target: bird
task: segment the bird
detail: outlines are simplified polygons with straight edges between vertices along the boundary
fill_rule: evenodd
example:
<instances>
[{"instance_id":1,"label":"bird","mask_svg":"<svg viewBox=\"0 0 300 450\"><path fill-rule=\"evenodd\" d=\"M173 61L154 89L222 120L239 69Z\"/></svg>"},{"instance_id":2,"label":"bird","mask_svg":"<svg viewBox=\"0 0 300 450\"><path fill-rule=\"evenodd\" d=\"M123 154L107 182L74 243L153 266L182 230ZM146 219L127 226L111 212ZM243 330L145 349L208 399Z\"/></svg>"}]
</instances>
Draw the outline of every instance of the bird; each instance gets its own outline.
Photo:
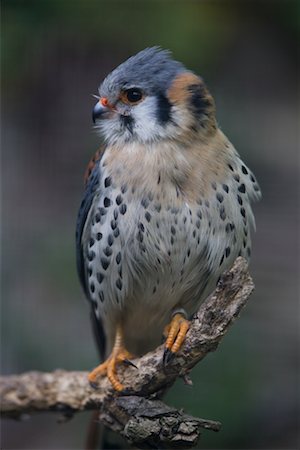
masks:
<instances>
[{"instance_id":1,"label":"bird","mask_svg":"<svg viewBox=\"0 0 300 450\"><path fill-rule=\"evenodd\" d=\"M202 78L173 58L170 51L156 46L147 48L130 57L109 73L100 85L96 103L92 115L95 128L103 142L89 164L85 174L85 188L77 219L76 236L77 267L82 286L91 306L92 321L102 361L89 375L89 382L96 387L99 377L107 376L114 391L122 392L125 388L124 381L119 379L117 368L121 364L133 365L131 360L157 347L165 335L163 363L168 364L182 348L192 318L202 301L214 290L221 274L230 267L239 255L249 260L251 253L251 231L256 228L251 203L261 198L261 190L255 177L218 125L214 100Z\"/></svg>"}]
</instances>

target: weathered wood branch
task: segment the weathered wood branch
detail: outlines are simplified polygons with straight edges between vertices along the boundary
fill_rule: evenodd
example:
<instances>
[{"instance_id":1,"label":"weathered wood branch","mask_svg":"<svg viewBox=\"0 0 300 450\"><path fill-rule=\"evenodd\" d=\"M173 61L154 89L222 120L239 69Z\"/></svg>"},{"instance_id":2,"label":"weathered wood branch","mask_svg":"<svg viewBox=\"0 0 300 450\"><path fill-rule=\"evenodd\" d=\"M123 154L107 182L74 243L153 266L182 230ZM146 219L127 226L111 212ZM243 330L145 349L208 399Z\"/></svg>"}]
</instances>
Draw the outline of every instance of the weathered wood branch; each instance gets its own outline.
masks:
<instances>
[{"instance_id":1,"label":"weathered wood branch","mask_svg":"<svg viewBox=\"0 0 300 450\"><path fill-rule=\"evenodd\" d=\"M138 367L119 367L119 376L126 387L126 391L119 395L112 391L110 384L106 378L101 379L96 390L89 385L86 372L67 372L59 369L51 373L30 372L19 375L4 376L0 378L1 416L19 418L22 414L45 411L58 411L66 415L85 410L99 410L99 419L113 430L118 431L139 448L186 448L195 445L202 428L218 430L220 423L194 418L167 406L158 400L162 395L174 382L178 376L188 379L188 373L205 355L216 349L220 341L247 301L254 287L252 280L249 274L246 260L239 256L230 270L223 274L214 293L203 302L190 327L182 351L164 368L162 363L163 345L133 362Z\"/></svg>"}]
</instances>

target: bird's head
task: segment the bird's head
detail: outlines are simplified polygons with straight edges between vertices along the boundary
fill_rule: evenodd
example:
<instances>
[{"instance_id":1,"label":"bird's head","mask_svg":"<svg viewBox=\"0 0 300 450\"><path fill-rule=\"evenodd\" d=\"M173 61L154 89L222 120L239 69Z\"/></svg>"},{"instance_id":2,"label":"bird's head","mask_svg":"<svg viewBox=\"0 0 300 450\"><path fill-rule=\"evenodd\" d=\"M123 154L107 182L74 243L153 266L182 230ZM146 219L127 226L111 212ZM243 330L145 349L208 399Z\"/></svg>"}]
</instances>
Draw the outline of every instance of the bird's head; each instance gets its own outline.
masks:
<instances>
[{"instance_id":1,"label":"bird's head","mask_svg":"<svg viewBox=\"0 0 300 450\"><path fill-rule=\"evenodd\" d=\"M108 144L123 144L129 142L151 143L169 139L173 140L192 139L195 135L211 133L216 129L215 120L214 101L205 86L203 80L187 69L179 62L172 59L169 51L162 50L158 47L147 48L131 57L111 72L104 80L99 88L99 100L93 111L93 120L97 129L101 132Z\"/></svg>"}]
</instances>

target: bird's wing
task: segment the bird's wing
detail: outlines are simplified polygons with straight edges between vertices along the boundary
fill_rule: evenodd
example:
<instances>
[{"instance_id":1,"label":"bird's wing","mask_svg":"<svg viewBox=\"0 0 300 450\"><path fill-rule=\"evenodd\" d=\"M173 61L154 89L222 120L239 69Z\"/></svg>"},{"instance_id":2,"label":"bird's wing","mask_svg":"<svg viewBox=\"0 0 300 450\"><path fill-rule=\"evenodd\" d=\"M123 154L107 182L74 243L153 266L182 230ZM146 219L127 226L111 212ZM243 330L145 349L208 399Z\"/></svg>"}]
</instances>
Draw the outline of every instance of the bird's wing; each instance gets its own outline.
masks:
<instances>
[{"instance_id":1,"label":"bird's wing","mask_svg":"<svg viewBox=\"0 0 300 450\"><path fill-rule=\"evenodd\" d=\"M80 281L87 298L90 299L89 292L87 284L86 267L84 260L83 247L83 243L82 241L84 228L89 216L90 211L93 203L94 196L100 183L101 175L99 167L102 156L104 152L104 148L100 148L96 153L89 163L86 170L84 178L85 184L85 189L83 199L80 206L77 218L76 231L76 253L77 269ZM105 336L101 320L96 316L94 307L92 302L91 315L92 326L98 348L101 358L104 358L105 346Z\"/></svg>"}]
</instances>

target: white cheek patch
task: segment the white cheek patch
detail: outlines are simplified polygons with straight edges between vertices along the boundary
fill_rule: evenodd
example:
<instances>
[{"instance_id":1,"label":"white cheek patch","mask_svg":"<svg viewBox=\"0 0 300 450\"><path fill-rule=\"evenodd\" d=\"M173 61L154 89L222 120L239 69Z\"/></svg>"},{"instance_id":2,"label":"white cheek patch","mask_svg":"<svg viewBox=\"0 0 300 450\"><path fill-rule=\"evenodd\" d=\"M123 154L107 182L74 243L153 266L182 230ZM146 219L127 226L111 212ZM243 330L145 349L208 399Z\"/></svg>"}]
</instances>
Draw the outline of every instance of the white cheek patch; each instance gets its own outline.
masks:
<instances>
[{"instance_id":1,"label":"white cheek patch","mask_svg":"<svg viewBox=\"0 0 300 450\"><path fill-rule=\"evenodd\" d=\"M172 107L171 114L172 120L168 123L164 125L161 125L158 120L158 107L157 98L154 96L150 96L135 106L131 107L130 115L133 119L131 129L126 127L119 114L98 122L95 128L100 130L101 133L109 144L123 144L135 140L144 143L154 142L163 139L174 137L180 133L181 119L180 115L175 107Z\"/></svg>"},{"instance_id":2,"label":"white cheek patch","mask_svg":"<svg viewBox=\"0 0 300 450\"><path fill-rule=\"evenodd\" d=\"M146 99L136 106L132 108L132 116L134 120L133 130L137 135L140 140L145 142L153 139L157 132L157 123L155 115L156 111L156 101L155 97L147 97Z\"/></svg>"}]
</instances>

